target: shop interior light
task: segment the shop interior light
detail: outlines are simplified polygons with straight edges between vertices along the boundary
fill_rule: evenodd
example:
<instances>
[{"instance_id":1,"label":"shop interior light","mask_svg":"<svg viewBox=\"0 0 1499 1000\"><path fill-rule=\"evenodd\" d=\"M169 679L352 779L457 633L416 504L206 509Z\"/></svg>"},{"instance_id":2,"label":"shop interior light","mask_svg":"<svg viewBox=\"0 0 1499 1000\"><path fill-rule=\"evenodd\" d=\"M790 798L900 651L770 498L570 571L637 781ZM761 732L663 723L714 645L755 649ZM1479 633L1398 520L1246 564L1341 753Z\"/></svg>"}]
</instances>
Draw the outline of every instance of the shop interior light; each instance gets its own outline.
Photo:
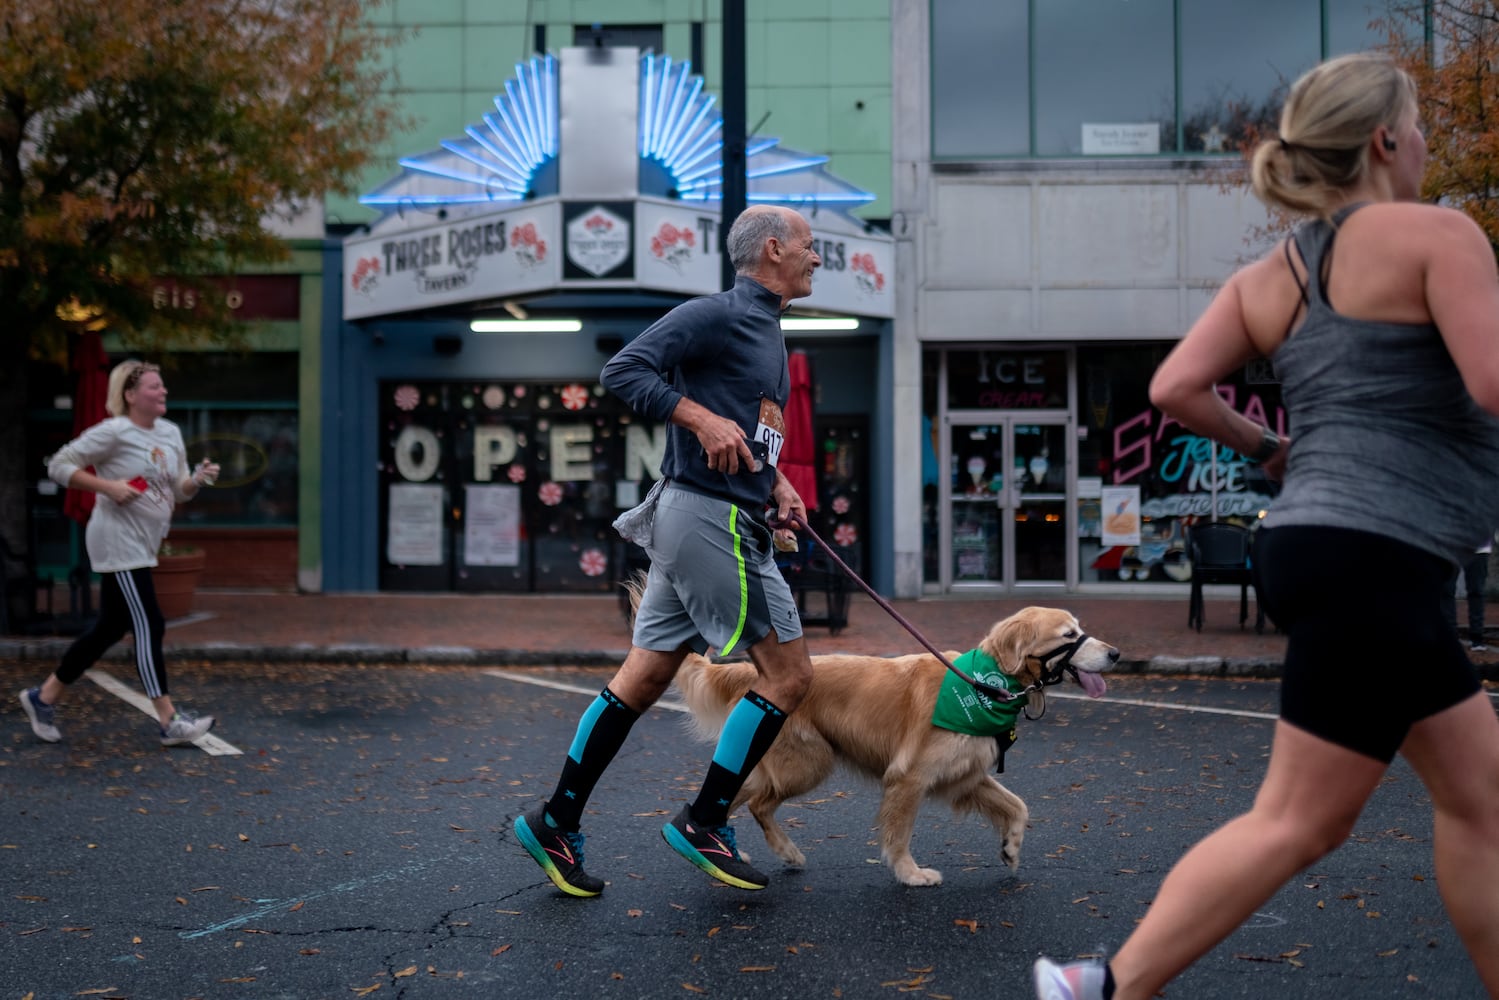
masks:
<instances>
[{"instance_id":1,"label":"shop interior light","mask_svg":"<svg viewBox=\"0 0 1499 1000\"><path fill-rule=\"evenodd\" d=\"M568 333L579 332L582 328L582 321L575 319L495 319L486 318L472 320L470 324L471 331L477 333Z\"/></svg>"},{"instance_id":2,"label":"shop interior light","mask_svg":"<svg viewBox=\"0 0 1499 1000\"><path fill-rule=\"evenodd\" d=\"M853 331L859 328L860 322L857 318L847 317L783 317L780 322L782 330L786 332L830 331Z\"/></svg>"}]
</instances>

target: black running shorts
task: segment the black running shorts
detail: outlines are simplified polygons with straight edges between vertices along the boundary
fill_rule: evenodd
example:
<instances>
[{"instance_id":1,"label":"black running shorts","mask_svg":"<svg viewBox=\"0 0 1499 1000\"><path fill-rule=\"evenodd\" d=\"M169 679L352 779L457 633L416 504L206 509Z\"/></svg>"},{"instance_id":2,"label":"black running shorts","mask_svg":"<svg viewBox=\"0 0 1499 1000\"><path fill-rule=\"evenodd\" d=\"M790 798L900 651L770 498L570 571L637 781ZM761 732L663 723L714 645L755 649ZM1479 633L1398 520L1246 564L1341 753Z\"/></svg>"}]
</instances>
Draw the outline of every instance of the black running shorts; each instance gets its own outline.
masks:
<instances>
[{"instance_id":1,"label":"black running shorts","mask_svg":"<svg viewBox=\"0 0 1499 1000\"><path fill-rule=\"evenodd\" d=\"M1288 635L1280 716L1289 723L1339 745L1387 763L1392 760L1413 724L1463 701L1481 689L1478 675L1441 607L1441 594L1452 585L1453 566L1435 555L1383 535L1343 528L1292 525L1257 531L1252 561L1260 600L1269 618Z\"/></svg>"}]
</instances>

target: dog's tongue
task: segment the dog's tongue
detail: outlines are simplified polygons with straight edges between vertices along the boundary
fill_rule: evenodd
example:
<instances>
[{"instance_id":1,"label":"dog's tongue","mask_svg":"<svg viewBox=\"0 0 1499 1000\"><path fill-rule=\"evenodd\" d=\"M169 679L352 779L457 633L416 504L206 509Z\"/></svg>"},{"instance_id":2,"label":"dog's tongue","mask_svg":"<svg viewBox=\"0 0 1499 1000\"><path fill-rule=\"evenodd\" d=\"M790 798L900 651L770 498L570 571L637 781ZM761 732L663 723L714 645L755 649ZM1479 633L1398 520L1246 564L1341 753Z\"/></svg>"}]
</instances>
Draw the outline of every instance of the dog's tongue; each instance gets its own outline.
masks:
<instances>
[{"instance_id":1,"label":"dog's tongue","mask_svg":"<svg viewBox=\"0 0 1499 1000\"><path fill-rule=\"evenodd\" d=\"M1099 673L1080 670L1077 673L1078 680L1085 693L1091 698L1101 697L1107 691L1107 683Z\"/></svg>"}]
</instances>

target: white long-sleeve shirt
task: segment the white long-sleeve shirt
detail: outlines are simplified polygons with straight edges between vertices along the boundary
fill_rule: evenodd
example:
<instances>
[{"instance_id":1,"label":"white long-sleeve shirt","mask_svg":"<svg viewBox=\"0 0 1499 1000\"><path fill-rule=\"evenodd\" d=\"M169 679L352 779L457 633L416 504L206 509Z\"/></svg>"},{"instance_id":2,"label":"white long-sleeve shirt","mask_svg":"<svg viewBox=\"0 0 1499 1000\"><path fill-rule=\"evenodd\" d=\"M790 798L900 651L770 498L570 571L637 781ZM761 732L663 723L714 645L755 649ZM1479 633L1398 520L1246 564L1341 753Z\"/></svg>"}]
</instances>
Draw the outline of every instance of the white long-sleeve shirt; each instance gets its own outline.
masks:
<instances>
[{"instance_id":1,"label":"white long-sleeve shirt","mask_svg":"<svg viewBox=\"0 0 1499 1000\"><path fill-rule=\"evenodd\" d=\"M150 430L139 426L126 417L116 417L100 422L57 451L48 461L48 476L65 488L75 473L91 464L100 478L127 481L139 476L147 483L142 495L128 504L118 504L104 494L98 494L86 530L86 547L95 572L117 572L156 565L159 546L168 531L175 504L189 498L182 488L190 473L183 439L177 424L159 417Z\"/></svg>"}]
</instances>

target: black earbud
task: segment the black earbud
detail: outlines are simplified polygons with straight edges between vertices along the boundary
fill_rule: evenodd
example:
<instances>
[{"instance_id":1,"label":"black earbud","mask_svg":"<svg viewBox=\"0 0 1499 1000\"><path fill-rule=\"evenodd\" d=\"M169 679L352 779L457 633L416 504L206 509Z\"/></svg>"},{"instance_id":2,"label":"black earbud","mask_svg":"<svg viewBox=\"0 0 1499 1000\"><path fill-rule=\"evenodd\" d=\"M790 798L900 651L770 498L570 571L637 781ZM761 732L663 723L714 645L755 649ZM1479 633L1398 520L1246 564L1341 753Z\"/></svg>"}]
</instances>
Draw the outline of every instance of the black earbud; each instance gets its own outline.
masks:
<instances>
[{"instance_id":1,"label":"black earbud","mask_svg":"<svg viewBox=\"0 0 1499 1000\"><path fill-rule=\"evenodd\" d=\"M1382 143L1385 150L1390 151L1396 150L1397 146L1396 141L1387 136L1382 136Z\"/></svg>"}]
</instances>

